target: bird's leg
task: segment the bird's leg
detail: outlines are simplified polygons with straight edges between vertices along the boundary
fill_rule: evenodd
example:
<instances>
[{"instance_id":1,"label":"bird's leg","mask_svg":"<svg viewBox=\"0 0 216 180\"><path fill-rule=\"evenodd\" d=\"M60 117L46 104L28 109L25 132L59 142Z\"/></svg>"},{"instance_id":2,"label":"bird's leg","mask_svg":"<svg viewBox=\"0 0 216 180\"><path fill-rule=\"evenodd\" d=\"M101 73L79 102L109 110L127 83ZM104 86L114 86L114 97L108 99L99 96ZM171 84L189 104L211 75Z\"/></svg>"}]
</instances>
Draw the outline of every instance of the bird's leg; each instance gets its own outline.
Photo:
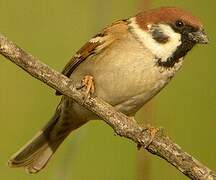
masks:
<instances>
[{"instance_id":1,"label":"bird's leg","mask_svg":"<svg viewBox=\"0 0 216 180\"><path fill-rule=\"evenodd\" d=\"M158 131L158 129L153 127L149 127L145 130L149 131L151 139L150 137L150 143L153 141Z\"/></svg>"},{"instance_id":2,"label":"bird's leg","mask_svg":"<svg viewBox=\"0 0 216 180\"><path fill-rule=\"evenodd\" d=\"M146 124L148 125L143 128L143 131L147 131L150 135L150 139L148 145L147 145L144 147L145 149L151 144L154 139L156 135L159 130L160 129L155 128L148 124ZM137 144L138 151L139 150L143 147L142 146L141 144Z\"/></svg>"},{"instance_id":3,"label":"bird's leg","mask_svg":"<svg viewBox=\"0 0 216 180\"><path fill-rule=\"evenodd\" d=\"M84 93L89 94L93 94L95 90L94 81L93 80L93 76L87 75L83 77L85 78L82 80L83 85L84 85L85 88L86 86L86 92Z\"/></svg>"},{"instance_id":4,"label":"bird's leg","mask_svg":"<svg viewBox=\"0 0 216 180\"><path fill-rule=\"evenodd\" d=\"M94 94L95 90L94 82L93 79L94 79L93 76L89 75L85 75L81 83L81 86L77 87L77 89L83 89L85 93L85 95L83 103L84 103L89 96L93 94Z\"/></svg>"}]
</instances>

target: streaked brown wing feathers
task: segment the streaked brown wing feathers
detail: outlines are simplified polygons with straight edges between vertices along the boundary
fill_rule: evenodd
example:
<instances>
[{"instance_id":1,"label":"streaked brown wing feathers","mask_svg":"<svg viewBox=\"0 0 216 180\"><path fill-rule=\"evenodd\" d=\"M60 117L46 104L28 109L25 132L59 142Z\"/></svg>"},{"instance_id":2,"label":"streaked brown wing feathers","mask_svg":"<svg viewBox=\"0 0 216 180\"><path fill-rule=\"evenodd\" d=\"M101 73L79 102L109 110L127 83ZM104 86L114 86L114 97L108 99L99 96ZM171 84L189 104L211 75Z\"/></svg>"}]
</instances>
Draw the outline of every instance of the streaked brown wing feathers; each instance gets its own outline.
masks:
<instances>
[{"instance_id":1,"label":"streaked brown wing feathers","mask_svg":"<svg viewBox=\"0 0 216 180\"><path fill-rule=\"evenodd\" d=\"M122 36L124 35L127 30L128 26L127 25L127 20L120 20L122 21L118 21L105 28L99 33L95 36L82 47L75 55L66 65L62 72L65 76L70 77L73 72L79 65L80 64L90 56L96 53L100 53L101 51L105 49L117 39ZM61 93L60 92L56 92L56 95L61 95Z\"/></svg>"},{"instance_id":2,"label":"streaked brown wing feathers","mask_svg":"<svg viewBox=\"0 0 216 180\"><path fill-rule=\"evenodd\" d=\"M95 49L101 44L100 42L90 43L92 42L87 42L76 54L66 65L62 72L65 76L70 77L72 73L80 63L84 61L86 58L95 53Z\"/></svg>"}]
</instances>

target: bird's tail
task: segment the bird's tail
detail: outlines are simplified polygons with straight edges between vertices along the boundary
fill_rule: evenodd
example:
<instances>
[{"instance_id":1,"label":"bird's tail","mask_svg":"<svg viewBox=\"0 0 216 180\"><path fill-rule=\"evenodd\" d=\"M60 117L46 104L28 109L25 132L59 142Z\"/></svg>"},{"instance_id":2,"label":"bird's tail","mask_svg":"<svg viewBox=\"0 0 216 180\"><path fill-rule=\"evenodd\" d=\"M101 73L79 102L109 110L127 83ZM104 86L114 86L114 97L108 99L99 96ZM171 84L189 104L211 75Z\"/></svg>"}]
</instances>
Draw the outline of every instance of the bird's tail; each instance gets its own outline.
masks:
<instances>
[{"instance_id":1,"label":"bird's tail","mask_svg":"<svg viewBox=\"0 0 216 180\"><path fill-rule=\"evenodd\" d=\"M59 128L58 124L61 112L58 109L53 117L48 123L40 132L36 134L36 136L15 154L14 154L8 162L9 166L12 167L23 167L30 173L36 173L43 169L59 146L70 133L72 129ZM55 129L60 129L60 131L54 133L54 138L53 136L53 132L57 130Z\"/></svg>"}]
</instances>

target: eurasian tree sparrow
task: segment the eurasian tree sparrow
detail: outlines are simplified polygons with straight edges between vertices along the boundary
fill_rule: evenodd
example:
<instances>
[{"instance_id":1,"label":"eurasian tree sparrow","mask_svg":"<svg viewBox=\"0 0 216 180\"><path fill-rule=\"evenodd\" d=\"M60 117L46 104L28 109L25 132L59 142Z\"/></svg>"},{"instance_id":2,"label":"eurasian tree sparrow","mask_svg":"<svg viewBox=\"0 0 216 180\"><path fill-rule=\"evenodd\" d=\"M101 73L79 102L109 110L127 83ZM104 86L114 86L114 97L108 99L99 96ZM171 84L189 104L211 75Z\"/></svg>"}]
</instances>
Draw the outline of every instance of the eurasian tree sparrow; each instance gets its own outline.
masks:
<instances>
[{"instance_id":1,"label":"eurasian tree sparrow","mask_svg":"<svg viewBox=\"0 0 216 180\"><path fill-rule=\"evenodd\" d=\"M66 76L71 78L74 83L82 81L88 92L94 92L96 96L101 98L112 105L118 110L130 116L134 116L137 111L148 101L163 89L182 66L184 56L197 44L207 44L208 40L203 28L202 24L198 19L182 9L169 7L156 9L140 13L131 18L118 21L106 27L99 33L87 42L74 56L65 67L62 73ZM25 146L9 160L10 167L23 167L30 173L35 173L44 168L48 161L66 137L73 131L92 119L98 119L98 117L78 104L68 97L63 96L58 106L54 115L45 127Z\"/></svg>"}]
</instances>

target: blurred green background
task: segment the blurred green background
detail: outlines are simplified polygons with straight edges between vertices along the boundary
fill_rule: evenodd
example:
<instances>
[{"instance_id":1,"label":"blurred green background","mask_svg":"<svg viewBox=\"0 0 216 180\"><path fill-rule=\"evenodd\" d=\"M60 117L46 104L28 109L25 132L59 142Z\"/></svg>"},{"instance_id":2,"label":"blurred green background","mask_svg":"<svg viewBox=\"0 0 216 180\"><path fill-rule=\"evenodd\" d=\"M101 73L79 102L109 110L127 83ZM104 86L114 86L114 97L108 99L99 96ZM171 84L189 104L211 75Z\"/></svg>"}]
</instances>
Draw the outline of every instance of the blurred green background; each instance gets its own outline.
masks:
<instances>
[{"instance_id":1,"label":"blurred green background","mask_svg":"<svg viewBox=\"0 0 216 180\"><path fill-rule=\"evenodd\" d=\"M30 139L50 118L59 100L54 94L53 90L40 82L32 78L19 68L0 56L0 79L1 83L0 98L1 127L0 132L0 178L8 180L25 180L29 179L36 180L103 180L164 180L168 179L182 180L187 179L174 168L164 161L143 151L138 153L135 144L125 139L115 136L112 129L102 122L91 122L72 134L61 147L44 171L36 175L28 175L21 169L9 169L6 163L9 157ZM136 119L145 121L152 119L154 125L164 127L169 135L185 150L193 155L211 168L216 170L216 143L215 139L216 115L216 58L215 13L216 1L211 0L207 2L202 0L191 1L185 0L152 0L151 7L166 6L181 6L191 11L196 15L200 16L210 37L211 43L204 47L197 47L186 58L184 67L168 87L163 90L150 104L146 110L141 110ZM81 45L104 26L115 20L131 16L137 13L144 1L140 0L112 0L108 1L94 0L64 0L60 1L46 0L21 0L17 1L11 0L6 1L0 0L0 32L34 55L40 58L43 62L60 71L65 64Z\"/></svg>"}]
</instances>

